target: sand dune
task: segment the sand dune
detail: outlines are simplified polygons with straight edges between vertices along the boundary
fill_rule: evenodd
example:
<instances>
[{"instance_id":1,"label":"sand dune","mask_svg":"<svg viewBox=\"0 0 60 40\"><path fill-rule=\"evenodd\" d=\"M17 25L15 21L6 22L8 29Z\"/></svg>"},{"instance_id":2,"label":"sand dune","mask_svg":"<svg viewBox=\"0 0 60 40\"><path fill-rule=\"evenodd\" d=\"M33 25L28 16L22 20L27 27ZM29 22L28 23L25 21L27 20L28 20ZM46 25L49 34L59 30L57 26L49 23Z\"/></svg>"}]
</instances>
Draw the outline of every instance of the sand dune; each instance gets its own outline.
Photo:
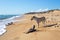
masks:
<instances>
[{"instance_id":1,"label":"sand dune","mask_svg":"<svg viewBox=\"0 0 60 40\"><path fill-rule=\"evenodd\" d=\"M24 21L19 21L14 23L14 24L7 26L6 30L7 28L7 32L1 36L0 35L0 40L60 40L60 19L59 20L60 15L60 11L57 11L56 9L56 11L48 13L42 14L30 14L26 15L28 14L24 15L25 16L21 19L17 19L19 20L23 20ZM57 27L53 26L44 28L43 25L43 23L40 23L40 25L38 29L36 21L33 20L33 21L30 20L33 15L36 15L34 16L40 17L45 16L47 20L46 19L46 24L51 24L58 23L58 25L59 27ZM38 31L27 34L25 32L29 31L27 30L29 29L33 26L31 25L35 25L37 30L38 30ZM25 20L22 19L27 19Z\"/></svg>"}]
</instances>

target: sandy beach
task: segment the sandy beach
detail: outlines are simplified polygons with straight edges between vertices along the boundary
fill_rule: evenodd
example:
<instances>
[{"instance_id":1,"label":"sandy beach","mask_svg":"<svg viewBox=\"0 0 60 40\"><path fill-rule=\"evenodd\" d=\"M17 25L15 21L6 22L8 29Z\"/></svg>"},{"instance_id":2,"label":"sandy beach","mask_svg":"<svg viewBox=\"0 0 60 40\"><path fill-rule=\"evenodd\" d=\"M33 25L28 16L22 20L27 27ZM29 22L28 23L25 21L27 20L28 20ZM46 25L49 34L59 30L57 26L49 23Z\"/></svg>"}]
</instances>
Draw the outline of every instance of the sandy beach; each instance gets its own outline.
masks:
<instances>
[{"instance_id":1,"label":"sandy beach","mask_svg":"<svg viewBox=\"0 0 60 40\"><path fill-rule=\"evenodd\" d=\"M6 30L8 31L5 33L1 36L0 35L0 40L60 40L60 18L59 20L60 16L60 11L56 10L52 12L47 13L49 12L41 14L25 14L22 19L18 18L17 20L21 20L14 23L11 25L7 26ZM46 25L55 24L56 22L58 27L55 27L55 25L50 27L43 27L43 23L40 23L40 25L38 29L36 21L32 20L34 21L29 20L33 17L32 16L42 17L42 16L46 17ZM38 30L38 31L27 34L25 33L34 25L35 25L37 30Z\"/></svg>"}]
</instances>

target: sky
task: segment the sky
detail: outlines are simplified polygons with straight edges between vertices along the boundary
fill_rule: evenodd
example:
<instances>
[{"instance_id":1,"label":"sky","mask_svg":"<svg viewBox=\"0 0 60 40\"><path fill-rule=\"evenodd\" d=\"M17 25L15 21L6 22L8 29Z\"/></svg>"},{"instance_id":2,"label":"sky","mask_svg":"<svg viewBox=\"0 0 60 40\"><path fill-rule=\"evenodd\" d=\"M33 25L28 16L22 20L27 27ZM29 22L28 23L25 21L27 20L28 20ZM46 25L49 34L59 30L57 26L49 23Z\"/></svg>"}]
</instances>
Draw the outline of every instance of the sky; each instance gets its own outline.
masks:
<instances>
[{"instance_id":1,"label":"sky","mask_svg":"<svg viewBox=\"0 0 60 40\"><path fill-rule=\"evenodd\" d=\"M60 0L0 0L0 15L18 15L23 14L28 12L41 11L42 8L42 10L55 9L60 9Z\"/></svg>"}]
</instances>

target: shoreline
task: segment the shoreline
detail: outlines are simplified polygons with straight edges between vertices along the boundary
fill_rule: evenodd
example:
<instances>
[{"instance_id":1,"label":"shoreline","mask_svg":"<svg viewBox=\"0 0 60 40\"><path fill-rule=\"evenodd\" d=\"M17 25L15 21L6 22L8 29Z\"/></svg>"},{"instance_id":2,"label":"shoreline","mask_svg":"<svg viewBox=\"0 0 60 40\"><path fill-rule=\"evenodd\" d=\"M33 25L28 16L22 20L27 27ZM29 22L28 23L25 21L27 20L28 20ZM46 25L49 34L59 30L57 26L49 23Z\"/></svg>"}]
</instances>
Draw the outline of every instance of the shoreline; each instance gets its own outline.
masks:
<instances>
[{"instance_id":1,"label":"shoreline","mask_svg":"<svg viewBox=\"0 0 60 40\"><path fill-rule=\"evenodd\" d=\"M6 19L2 20L2 22L0 22L1 23L0 26L0 36L6 33L7 30L6 29L8 25L8 23L14 22L12 23L19 21L14 18L17 18L21 16L15 16L13 17ZM12 25L12 24L11 23L11 25Z\"/></svg>"}]
</instances>

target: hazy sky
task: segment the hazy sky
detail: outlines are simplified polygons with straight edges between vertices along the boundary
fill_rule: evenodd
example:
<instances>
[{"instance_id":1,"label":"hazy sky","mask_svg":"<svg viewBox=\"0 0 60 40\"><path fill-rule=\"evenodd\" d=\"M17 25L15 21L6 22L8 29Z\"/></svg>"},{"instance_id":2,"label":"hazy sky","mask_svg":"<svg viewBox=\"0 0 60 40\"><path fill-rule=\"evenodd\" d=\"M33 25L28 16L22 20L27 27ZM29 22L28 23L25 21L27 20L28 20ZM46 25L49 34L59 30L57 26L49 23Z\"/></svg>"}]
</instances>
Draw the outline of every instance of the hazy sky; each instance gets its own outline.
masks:
<instances>
[{"instance_id":1,"label":"hazy sky","mask_svg":"<svg viewBox=\"0 0 60 40\"><path fill-rule=\"evenodd\" d=\"M47 9L45 8L49 9L53 9L60 8L60 0L0 0L0 14L22 14L27 12L34 11L41 9Z\"/></svg>"}]
</instances>

